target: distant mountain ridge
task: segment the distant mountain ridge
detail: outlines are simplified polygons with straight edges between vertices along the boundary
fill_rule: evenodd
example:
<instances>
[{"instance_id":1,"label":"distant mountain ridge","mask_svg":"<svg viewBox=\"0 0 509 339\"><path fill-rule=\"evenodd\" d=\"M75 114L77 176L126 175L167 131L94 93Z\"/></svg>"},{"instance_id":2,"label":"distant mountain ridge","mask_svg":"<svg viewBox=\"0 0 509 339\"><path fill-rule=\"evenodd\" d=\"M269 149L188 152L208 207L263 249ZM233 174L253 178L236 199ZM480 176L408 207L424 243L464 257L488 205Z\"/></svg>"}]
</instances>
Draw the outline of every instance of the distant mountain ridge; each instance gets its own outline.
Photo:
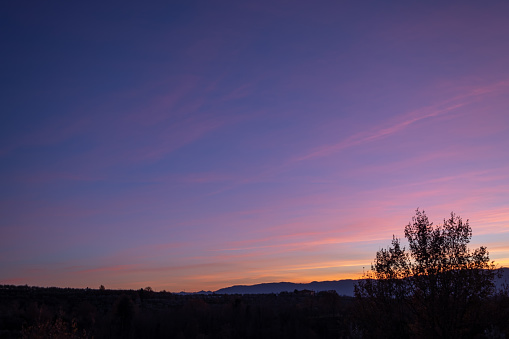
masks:
<instances>
[{"instance_id":1,"label":"distant mountain ridge","mask_svg":"<svg viewBox=\"0 0 509 339\"><path fill-rule=\"evenodd\" d=\"M264 283L253 285L237 285L225 288L215 291L216 294L266 294L271 293L292 292L296 290L309 290L318 292L321 291L327 291L334 290L340 295L353 296L354 284L357 280L346 279L348 280L326 281L319 282L315 281L310 283L294 283L288 282L268 283Z\"/></svg>"},{"instance_id":2,"label":"distant mountain ridge","mask_svg":"<svg viewBox=\"0 0 509 339\"><path fill-rule=\"evenodd\" d=\"M296 290L309 290L317 292L324 291L336 291L338 295L349 296L354 296L354 285L359 279L354 280L350 279L344 279L346 280L327 281L304 283L279 282L277 283L264 283L252 285L235 285L230 287L222 288L214 292L217 294L265 294L287 292L292 292ZM501 277L495 279L495 284L498 289L503 288L504 283L505 284L509 285L509 268L501 268Z\"/></svg>"}]
</instances>

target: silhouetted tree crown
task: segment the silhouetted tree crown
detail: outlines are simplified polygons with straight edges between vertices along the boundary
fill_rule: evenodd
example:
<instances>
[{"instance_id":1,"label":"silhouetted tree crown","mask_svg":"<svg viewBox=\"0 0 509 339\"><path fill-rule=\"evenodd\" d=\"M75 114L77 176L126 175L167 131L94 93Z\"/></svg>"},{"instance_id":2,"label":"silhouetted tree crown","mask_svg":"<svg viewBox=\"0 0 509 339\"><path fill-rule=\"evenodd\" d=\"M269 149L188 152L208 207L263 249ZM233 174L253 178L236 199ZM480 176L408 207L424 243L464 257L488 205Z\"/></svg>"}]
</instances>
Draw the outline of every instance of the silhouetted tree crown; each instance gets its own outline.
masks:
<instances>
[{"instance_id":1,"label":"silhouetted tree crown","mask_svg":"<svg viewBox=\"0 0 509 339\"><path fill-rule=\"evenodd\" d=\"M453 213L440 225L434 226L423 211L416 210L416 214L405 228L405 237L408 242L408 250L401 245L400 239L393 236L392 244L386 249L382 249L377 252L370 271L355 285L355 296L369 303L373 312L383 312L389 317L412 323L413 336L452 337L463 336L478 316L478 302L496 292L494 281L496 272L494 263L489 261L489 254L486 248L482 246L472 251L467 246L472 236L472 230L468 221L463 222L462 218ZM382 326L394 326L389 318Z\"/></svg>"}]
</instances>

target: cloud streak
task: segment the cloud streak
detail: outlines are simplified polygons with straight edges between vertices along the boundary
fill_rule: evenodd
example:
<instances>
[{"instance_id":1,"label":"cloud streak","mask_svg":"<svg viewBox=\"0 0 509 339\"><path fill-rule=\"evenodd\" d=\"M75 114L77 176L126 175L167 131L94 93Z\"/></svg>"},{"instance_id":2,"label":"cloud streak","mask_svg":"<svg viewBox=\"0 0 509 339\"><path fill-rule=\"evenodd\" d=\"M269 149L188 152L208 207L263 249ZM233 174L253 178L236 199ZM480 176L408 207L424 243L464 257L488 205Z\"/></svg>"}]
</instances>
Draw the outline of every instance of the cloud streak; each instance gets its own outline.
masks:
<instances>
[{"instance_id":1,"label":"cloud streak","mask_svg":"<svg viewBox=\"0 0 509 339\"><path fill-rule=\"evenodd\" d=\"M302 156L296 158L291 162L299 162L316 158L329 156L345 149L371 142L384 138L397 133L422 120L441 116L466 106L478 100L482 97L491 93L500 91L507 88L508 82L504 81L485 87L475 88L462 95L453 97L438 104L423 108L403 115L391 122L386 123L386 126L377 127L370 130L357 133L335 144L322 146Z\"/></svg>"}]
</instances>

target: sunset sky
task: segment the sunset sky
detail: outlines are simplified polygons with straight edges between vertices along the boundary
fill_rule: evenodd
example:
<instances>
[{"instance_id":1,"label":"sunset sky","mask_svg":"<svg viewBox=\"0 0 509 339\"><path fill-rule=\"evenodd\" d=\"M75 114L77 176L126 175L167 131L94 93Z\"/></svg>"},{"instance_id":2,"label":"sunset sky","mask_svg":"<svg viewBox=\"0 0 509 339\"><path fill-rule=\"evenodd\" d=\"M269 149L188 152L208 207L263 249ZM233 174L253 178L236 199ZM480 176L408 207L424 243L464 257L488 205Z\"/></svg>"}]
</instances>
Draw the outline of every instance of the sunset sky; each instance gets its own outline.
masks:
<instances>
[{"instance_id":1,"label":"sunset sky","mask_svg":"<svg viewBox=\"0 0 509 339\"><path fill-rule=\"evenodd\" d=\"M472 249L484 244L497 264L509 266L509 1L265 1L153 1L149 4L124 1L4 1L0 6L0 105L0 284L75 287L139 289L150 285L154 290L181 291L214 290L232 285L282 281L303 282L361 277L379 249L389 245L393 234L401 238L417 207L425 210L431 221L441 223L453 210L473 227Z\"/></svg>"}]
</instances>

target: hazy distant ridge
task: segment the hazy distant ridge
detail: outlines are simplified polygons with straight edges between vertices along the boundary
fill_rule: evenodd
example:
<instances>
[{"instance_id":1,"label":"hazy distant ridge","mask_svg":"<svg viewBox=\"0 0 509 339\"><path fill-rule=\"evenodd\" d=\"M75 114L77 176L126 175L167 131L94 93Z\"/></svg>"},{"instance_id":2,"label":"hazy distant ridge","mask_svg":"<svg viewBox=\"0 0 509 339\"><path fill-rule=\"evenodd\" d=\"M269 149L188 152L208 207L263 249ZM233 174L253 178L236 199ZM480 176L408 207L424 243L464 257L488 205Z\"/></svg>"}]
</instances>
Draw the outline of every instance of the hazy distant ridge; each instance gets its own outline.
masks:
<instances>
[{"instance_id":1,"label":"hazy distant ridge","mask_svg":"<svg viewBox=\"0 0 509 339\"><path fill-rule=\"evenodd\" d=\"M271 293L292 292L295 290L311 290L316 292L334 290L340 295L353 296L354 284L357 280L349 280L328 281L305 283L293 283L289 282L269 283L265 283L253 285L237 285L217 290L215 293L220 294L254 294Z\"/></svg>"},{"instance_id":2,"label":"hazy distant ridge","mask_svg":"<svg viewBox=\"0 0 509 339\"><path fill-rule=\"evenodd\" d=\"M345 279L347 280L328 281L305 283L293 283L289 282L269 283L265 283L253 285L237 285L217 290L215 293L220 294L258 294L271 293L292 292L295 290L309 290L317 292L335 290L339 295L350 296L354 296L354 285L358 280ZM496 284L497 288L502 288L504 283L509 284L509 268L502 268L502 276L500 279L496 279Z\"/></svg>"}]
</instances>

